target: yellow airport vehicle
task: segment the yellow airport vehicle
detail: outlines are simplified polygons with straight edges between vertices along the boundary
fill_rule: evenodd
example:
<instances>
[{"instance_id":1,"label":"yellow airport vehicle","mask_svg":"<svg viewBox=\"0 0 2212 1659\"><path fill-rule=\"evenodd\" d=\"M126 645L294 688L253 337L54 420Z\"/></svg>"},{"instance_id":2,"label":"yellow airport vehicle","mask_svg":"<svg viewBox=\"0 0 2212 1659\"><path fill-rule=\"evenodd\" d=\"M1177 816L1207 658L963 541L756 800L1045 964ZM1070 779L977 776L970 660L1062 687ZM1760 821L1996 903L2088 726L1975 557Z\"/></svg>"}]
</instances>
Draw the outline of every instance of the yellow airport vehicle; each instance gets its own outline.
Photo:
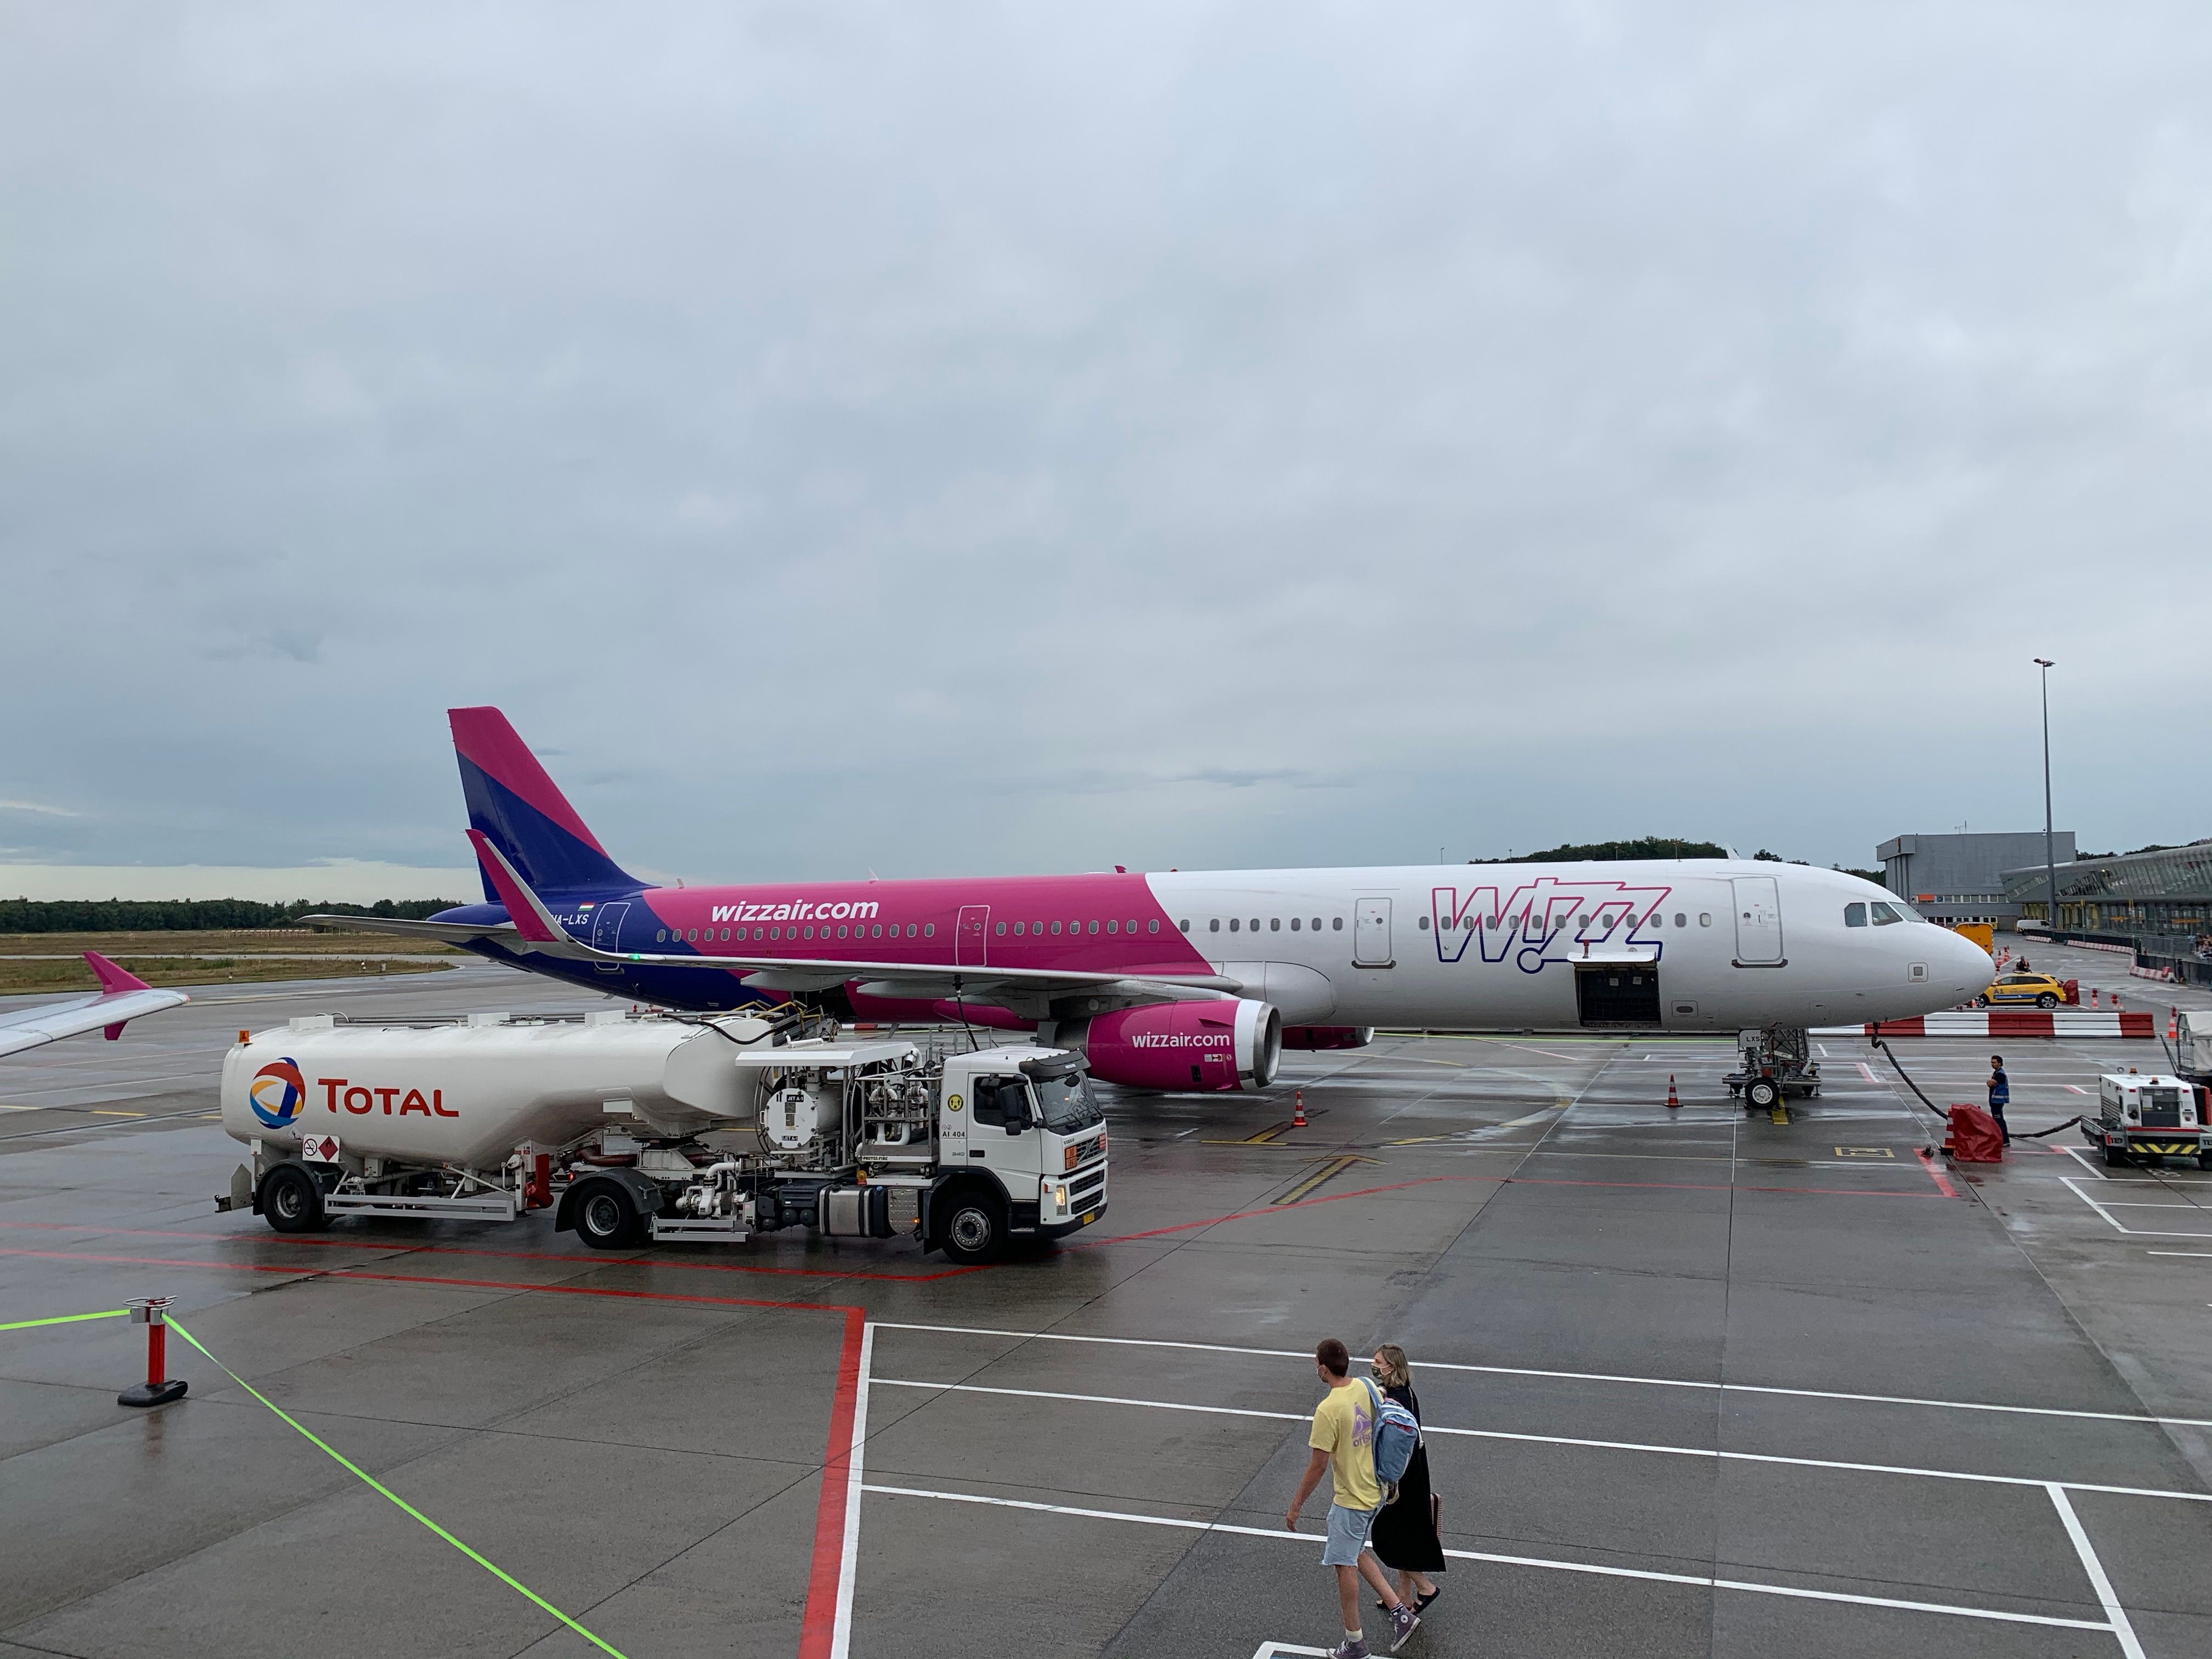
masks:
<instances>
[{"instance_id":1,"label":"yellow airport vehicle","mask_svg":"<svg viewBox=\"0 0 2212 1659\"><path fill-rule=\"evenodd\" d=\"M2016 970L2001 975L1975 1000L1975 1006L1983 1007L2031 1006L2048 1009L2078 1001L2077 981L2059 980L2042 973Z\"/></svg>"}]
</instances>

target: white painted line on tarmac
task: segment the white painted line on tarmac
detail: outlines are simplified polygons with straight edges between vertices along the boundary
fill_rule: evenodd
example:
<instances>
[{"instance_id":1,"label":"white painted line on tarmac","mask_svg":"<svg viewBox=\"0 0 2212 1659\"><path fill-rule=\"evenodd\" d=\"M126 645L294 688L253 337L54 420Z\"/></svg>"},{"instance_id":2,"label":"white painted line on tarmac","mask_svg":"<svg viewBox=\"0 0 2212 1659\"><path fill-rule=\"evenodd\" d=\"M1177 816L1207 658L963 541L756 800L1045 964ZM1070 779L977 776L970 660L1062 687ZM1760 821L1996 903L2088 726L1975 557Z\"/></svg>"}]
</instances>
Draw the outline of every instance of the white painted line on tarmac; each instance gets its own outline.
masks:
<instances>
[{"instance_id":1,"label":"white painted line on tarmac","mask_svg":"<svg viewBox=\"0 0 2212 1659\"><path fill-rule=\"evenodd\" d=\"M2057 1487L2099 1493L2212 1503L2212 1493L2107 1486L2079 1481L2055 1482L2036 1478L1692 1447L1445 1426L1425 1422L1424 1435L1474 1438L1577 1449L1601 1449L1990 1484L2041 1488ZM878 1385L965 1394L1045 1400L1297 1422L1308 1421L1311 1412L1284 1412L1200 1405L1152 1399L878 1377Z\"/></svg>"},{"instance_id":2,"label":"white painted line on tarmac","mask_svg":"<svg viewBox=\"0 0 2212 1659\"><path fill-rule=\"evenodd\" d=\"M2109 1223L2118 1232L2125 1236L2212 1240L2212 1231L2142 1229L2129 1227L2107 1207L2080 1188L2072 1177L2059 1176L2060 1182ZM2193 1209L2197 1206L2139 1206L2142 1207L2183 1207Z\"/></svg>"},{"instance_id":3,"label":"white painted line on tarmac","mask_svg":"<svg viewBox=\"0 0 2212 1659\"><path fill-rule=\"evenodd\" d=\"M2212 1419L2168 1417L2136 1413L1785 1388L1776 1386L1465 1364L1424 1360L1422 1368L1465 1373L1764 1395L1776 1396L2151 1425L2212 1428ZM1176 1350L1311 1361L1311 1352L1172 1340L1137 1339L1054 1332L1025 1332L896 1322L873 1322L878 1328Z\"/></svg>"},{"instance_id":4,"label":"white painted line on tarmac","mask_svg":"<svg viewBox=\"0 0 2212 1659\"><path fill-rule=\"evenodd\" d=\"M2203 1252L2153 1249L2147 1249L2146 1254L2152 1256L2170 1257L2184 1257L2204 1259L2212 1259L2212 1252Z\"/></svg>"},{"instance_id":5,"label":"white painted line on tarmac","mask_svg":"<svg viewBox=\"0 0 2212 1659\"><path fill-rule=\"evenodd\" d=\"M2109 1621L2110 1628L2120 1644L2124 1659L2147 1659L2106 1571L2062 1486L2053 1483L2049 1486L2049 1494Z\"/></svg>"},{"instance_id":6,"label":"white painted line on tarmac","mask_svg":"<svg viewBox=\"0 0 2212 1659\"><path fill-rule=\"evenodd\" d=\"M1564 1560L1446 1548L1448 1558L1498 1565L1634 1580L2037 1626L2112 1632L2115 1626L2106 1622L1853 1594L1770 1583ZM1316 1545L1326 1541L1321 1534L1291 1533L1287 1530L1161 1516L937 1490L869 1485L863 1489L870 1494L933 1499L1066 1516Z\"/></svg>"}]
</instances>

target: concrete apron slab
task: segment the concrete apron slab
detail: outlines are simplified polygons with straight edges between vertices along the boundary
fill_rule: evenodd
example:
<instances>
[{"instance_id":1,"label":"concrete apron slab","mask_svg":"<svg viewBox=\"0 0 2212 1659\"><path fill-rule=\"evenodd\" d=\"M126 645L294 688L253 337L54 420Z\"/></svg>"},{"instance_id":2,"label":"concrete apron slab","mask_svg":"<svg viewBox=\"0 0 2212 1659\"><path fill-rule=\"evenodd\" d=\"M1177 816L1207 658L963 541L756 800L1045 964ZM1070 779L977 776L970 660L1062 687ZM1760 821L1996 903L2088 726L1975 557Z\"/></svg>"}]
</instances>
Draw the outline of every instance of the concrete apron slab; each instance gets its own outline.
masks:
<instances>
[{"instance_id":1,"label":"concrete apron slab","mask_svg":"<svg viewBox=\"0 0 2212 1659\"><path fill-rule=\"evenodd\" d=\"M155 1276L196 1298L212 1346L417 1501L628 1653L791 1653L807 1602L842 1315L735 1306L746 1299L859 1304L877 1320L846 1659L854 1654L1253 1652L1266 1640L1328 1647L1337 1619L1310 1504L1304 1540L1283 1534L1280 1514L1304 1465L1315 1337L1401 1340L1414 1355L1454 1560L1444 1599L1407 1652L1870 1653L2121 1651L2044 1477L2203 1492L2172 1428L2139 1423L2144 1388L2087 1340L1988 1206L1940 1198L1918 1168L1833 1169L1838 1139L1910 1152L1916 1125L1881 1085L1778 1127L1718 1104L1725 1044L1642 1059L1647 1044L1391 1040L1386 1054L1300 1057L1313 1146L1260 1142L1289 1101L1112 1098L1117 1191L1109 1225L1076 1247L957 1277L903 1246L827 1248L778 1239L726 1260L595 1258L544 1225L396 1234L342 1227L313 1247L276 1239L249 1218L188 1217L178 1200L235 1158L206 1125L100 1131L86 1148L15 1156L0 1219L94 1223L0 1260L6 1303L119 1297ZM4 1467L5 1491L42 1493L62 1555L100 1556L94 1528L154 1522L160 1548L88 1569L64 1565L0 1633L66 1652L152 1652L135 1633L169 1607L163 1653L295 1652L301 1630L343 1628L355 1650L579 1653L585 1644L358 1486L212 1371L185 1404L144 1419L100 1404L131 1343L100 1334L0 1354L38 1422ZM2170 1582L2202 1543L2209 1504L2075 1492L2070 1500L2155 1656L2212 1616ZM2113 1411L2114 1419L1978 1415L1908 1402L1938 1396ZM298 1540L356 1573L327 1592L302 1592ZM1856 1401L1671 1387L1719 1380L1899 1397ZM1291 1206L1273 1204L1328 1158L1367 1156ZM2021 1485L1941 1481L1946 1468L2009 1474ZM1444 1369L1449 1364L1581 1373L1544 1377ZM2148 1528L2172 1540L2167 1554L2125 1548ZM1692 1103L1662 1109L1668 1069Z\"/></svg>"}]
</instances>

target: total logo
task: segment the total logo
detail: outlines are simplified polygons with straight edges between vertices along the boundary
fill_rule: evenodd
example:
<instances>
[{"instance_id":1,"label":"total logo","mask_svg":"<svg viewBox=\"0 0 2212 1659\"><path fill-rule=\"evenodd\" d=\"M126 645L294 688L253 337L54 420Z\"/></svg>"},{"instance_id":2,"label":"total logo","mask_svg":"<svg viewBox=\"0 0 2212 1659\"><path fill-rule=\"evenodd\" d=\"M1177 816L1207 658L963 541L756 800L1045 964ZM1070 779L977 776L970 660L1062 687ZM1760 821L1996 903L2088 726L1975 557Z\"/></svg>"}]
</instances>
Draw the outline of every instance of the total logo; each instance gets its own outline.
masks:
<instances>
[{"instance_id":1,"label":"total logo","mask_svg":"<svg viewBox=\"0 0 2212 1659\"><path fill-rule=\"evenodd\" d=\"M295 1059L285 1056L262 1066L252 1079L248 1092L252 1112L263 1125L272 1129L288 1128L297 1118L306 1101L306 1083Z\"/></svg>"}]
</instances>

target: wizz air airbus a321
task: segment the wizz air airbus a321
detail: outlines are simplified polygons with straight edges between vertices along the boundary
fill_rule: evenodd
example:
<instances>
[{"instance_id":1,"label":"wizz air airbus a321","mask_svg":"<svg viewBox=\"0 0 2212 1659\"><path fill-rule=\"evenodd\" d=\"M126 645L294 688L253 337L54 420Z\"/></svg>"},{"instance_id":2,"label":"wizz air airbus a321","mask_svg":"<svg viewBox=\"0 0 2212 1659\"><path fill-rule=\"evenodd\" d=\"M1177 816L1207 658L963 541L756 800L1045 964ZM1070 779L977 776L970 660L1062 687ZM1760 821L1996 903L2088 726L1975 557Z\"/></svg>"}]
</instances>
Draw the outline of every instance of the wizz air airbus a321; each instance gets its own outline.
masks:
<instances>
[{"instance_id":1,"label":"wizz air airbus a321","mask_svg":"<svg viewBox=\"0 0 2212 1659\"><path fill-rule=\"evenodd\" d=\"M1436 1030L1560 1029L1729 1032L1911 1017L1956 1005L1987 986L1990 957L1970 939L1924 921L1886 890L1841 872L1762 861L1706 860L1389 867L782 883L697 888L655 887L616 865L497 708L449 711L471 828L489 899L417 923L350 917L314 921L450 940L483 956L641 1001L702 1012L798 999L860 1018L949 1020L1037 1033L1042 1042L1085 1052L1100 1079L1142 1089L1230 1092L1268 1085L1282 1048L1358 1048L1377 1025Z\"/></svg>"}]
</instances>

